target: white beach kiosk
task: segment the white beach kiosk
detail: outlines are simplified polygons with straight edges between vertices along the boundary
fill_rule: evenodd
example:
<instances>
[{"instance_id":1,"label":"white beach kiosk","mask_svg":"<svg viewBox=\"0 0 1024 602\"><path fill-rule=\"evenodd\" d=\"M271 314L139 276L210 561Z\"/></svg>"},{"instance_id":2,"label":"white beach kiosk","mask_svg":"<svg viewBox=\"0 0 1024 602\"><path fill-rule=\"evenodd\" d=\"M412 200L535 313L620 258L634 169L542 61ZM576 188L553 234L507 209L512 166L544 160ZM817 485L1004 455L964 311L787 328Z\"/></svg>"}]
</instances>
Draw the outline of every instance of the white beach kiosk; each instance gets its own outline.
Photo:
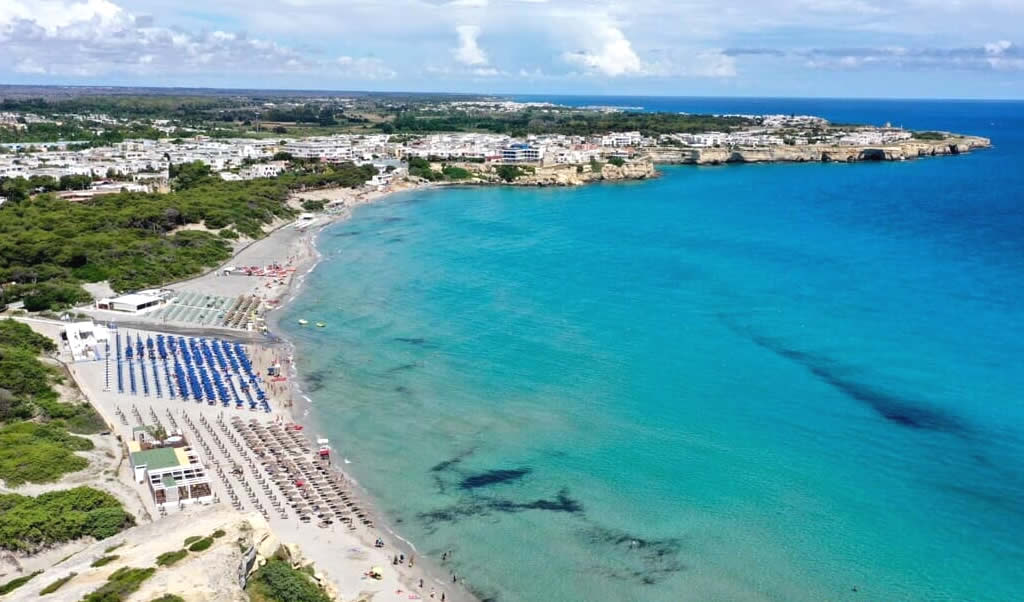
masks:
<instances>
[{"instance_id":1,"label":"white beach kiosk","mask_svg":"<svg viewBox=\"0 0 1024 602\"><path fill-rule=\"evenodd\" d=\"M128 294L116 297L99 299L96 303L96 308L102 310L113 311L137 314L166 303L166 298L158 293L151 291L142 291L137 293Z\"/></svg>"}]
</instances>

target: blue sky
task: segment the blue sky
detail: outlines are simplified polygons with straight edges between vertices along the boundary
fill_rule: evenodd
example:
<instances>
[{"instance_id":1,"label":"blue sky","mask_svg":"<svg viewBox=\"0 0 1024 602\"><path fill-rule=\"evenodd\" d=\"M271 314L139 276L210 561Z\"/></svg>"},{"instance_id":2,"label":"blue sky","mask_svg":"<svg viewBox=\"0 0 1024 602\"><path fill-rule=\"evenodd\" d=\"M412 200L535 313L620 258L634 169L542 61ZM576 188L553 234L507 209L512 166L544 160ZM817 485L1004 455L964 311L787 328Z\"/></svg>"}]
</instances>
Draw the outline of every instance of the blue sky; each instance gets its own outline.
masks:
<instances>
[{"instance_id":1,"label":"blue sky","mask_svg":"<svg viewBox=\"0 0 1024 602\"><path fill-rule=\"evenodd\" d=\"M591 94L990 98L1024 98L1024 0L648 0L641 2L586 0L165 0L0 0L0 83L287 88L339 90L391 90L502 93L568 93Z\"/></svg>"}]
</instances>

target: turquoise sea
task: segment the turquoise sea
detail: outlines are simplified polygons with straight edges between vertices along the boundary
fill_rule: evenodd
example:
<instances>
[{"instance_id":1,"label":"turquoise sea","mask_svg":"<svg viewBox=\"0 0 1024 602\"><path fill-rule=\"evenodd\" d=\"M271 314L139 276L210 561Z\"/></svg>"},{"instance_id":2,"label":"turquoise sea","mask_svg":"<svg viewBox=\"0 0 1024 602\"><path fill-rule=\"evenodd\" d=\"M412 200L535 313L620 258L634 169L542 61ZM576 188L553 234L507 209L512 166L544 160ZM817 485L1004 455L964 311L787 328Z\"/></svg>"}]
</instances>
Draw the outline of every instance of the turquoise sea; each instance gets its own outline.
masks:
<instances>
[{"instance_id":1,"label":"turquoise sea","mask_svg":"<svg viewBox=\"0 0 1024 602\"><path fill-rule=\"evenodd\" d=\"M284 335L293 340L314 419L399 532L432 557L454 549L450 567L482 597L503 601L852 600L1014 600L1024 595L1024 135L1024 102L561 98L554 101L686 111L816 113L840 122L893 123L991 136L996 148L964 156L880 164L663 167L659 180L568 189L466 188L405 193L357 211L353 219L324 230L318 243L325 257L283 319ZM328 322L324 329L301 328L298 317Z\"/></svg>"}]
</instances>

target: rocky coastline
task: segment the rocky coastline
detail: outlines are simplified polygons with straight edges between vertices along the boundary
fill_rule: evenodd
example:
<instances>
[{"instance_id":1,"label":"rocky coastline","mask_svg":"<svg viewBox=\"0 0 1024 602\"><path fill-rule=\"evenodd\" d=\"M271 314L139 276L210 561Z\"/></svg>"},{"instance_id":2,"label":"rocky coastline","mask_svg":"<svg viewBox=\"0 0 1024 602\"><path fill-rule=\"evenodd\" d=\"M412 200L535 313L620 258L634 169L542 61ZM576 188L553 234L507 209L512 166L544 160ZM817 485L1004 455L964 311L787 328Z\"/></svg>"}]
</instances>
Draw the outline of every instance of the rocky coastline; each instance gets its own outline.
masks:
<instances>
[{"instance_id":1,"label":"rocky coastline","mask_svg":"<svg viewBox=\"0 0 1024 602\"><path fill-rule=\"evenodd\" d=\"M473 179L464 183L478 185L539 186L578 186L599 181L641 180L656 177L657 173L654 163L649 157L641 157L625 161L622 165L602 162L576 164L532 165L525 168L523 173L511 181L501 179L495 165L471 163L461 163L455 164L472 171Z\"/></svg>"},{"instance_id":2,"label":"rocky coastline","mask_svg":"<svg viewBox=\"0 0 1024 602\"><path fill-rule=\"evenodd\" d=\"M654 163L671 164L715 165L743 163L796 162L830 162L897 161L928 157L961 154L990 147L992 142L987 138L972 136L952 136L942 140L909 140L890 144L866 146L840 145L804 145L790 146L711 148L671 147L657 147L651 150L648 155Z\"/></svg>"}]
</instances>

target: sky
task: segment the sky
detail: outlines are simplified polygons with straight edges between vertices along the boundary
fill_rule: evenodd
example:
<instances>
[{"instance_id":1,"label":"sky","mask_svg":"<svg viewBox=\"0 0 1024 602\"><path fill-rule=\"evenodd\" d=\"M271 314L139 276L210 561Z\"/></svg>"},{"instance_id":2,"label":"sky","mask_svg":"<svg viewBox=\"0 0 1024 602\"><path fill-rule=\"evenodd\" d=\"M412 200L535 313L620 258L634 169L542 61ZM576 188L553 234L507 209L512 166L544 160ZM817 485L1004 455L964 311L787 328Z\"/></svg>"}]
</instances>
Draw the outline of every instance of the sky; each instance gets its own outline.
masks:
<instances>
[{"instance_id":1,"label":"sky","mask_svg":"<svg viewBox=\"0 0 1024 602\"><path fill-rule=\"evenodd\" d=\"M444 0L0 0L0 84L114 85L537 94L949 98L1024 98L1024 0Z\"/></svg>"}]
</instances>

